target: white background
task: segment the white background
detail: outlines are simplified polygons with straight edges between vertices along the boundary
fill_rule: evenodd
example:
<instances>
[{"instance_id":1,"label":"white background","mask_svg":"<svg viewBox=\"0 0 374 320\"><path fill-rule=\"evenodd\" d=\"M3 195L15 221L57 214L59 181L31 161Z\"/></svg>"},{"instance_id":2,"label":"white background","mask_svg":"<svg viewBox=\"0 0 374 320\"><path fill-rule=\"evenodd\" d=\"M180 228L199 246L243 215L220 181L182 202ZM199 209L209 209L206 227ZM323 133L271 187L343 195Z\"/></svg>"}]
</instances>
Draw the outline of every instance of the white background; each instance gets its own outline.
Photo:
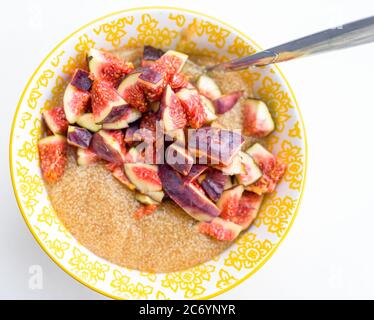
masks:
<instances>
[{"instance_id":1,"label":"white background","mask_svg":"<svg viewBox=\"0 0 374 320\"><path fill-rule=\"evenodd\" d=\"M305 193L298 216L288 236L271 259L252 277L234 289L218 297L224 299L291 298L374 298L374 209L374 167L373 129L374 119L374 44L284 63L280 65L294 90L306 123L309 149L309 165ZM45 299L100 299L105 298L72 279L50 260L38 245L27 228L18 209L11 186L8 161L9 133L13 114L24 86L39 63L58 42L84 24L106 14L123 9L148 5L171 5L203 12L227 22L249 35L263 47L269 47L320 30L374 14L373 0L337 1L316 0L310 1L275 0L183 1L103 1L44 1L38 0L20 1L12 0L0 9L1 70L0 79L0 182L0 298ZM43 272L43 290L33 290L28 287L29 269L33 265L41 265Z\"/></svg>"}]
</instances>

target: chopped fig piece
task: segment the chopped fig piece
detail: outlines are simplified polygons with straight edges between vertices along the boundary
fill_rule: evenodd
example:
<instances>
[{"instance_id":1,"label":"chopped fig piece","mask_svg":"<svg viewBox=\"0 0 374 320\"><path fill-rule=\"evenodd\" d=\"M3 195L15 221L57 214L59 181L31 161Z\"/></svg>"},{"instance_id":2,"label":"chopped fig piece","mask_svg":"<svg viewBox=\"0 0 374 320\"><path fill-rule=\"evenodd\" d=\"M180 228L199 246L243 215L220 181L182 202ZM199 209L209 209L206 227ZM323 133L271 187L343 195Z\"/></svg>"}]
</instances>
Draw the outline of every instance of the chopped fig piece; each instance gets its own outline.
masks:
<instances>
[{"instance_id":1,"label":"chopped fig piece","mask_svg":"<svg viewBox=\"0 0 374 320\"><path fill-rule=\"evenodd\" d=\"M91 92L92 94L92 108L95 121L97 123L107 122L111 120L114 121L121 116L124 111L125 107L127 107L127 102L121 98L121 97L114 88L112 88L108 82L94 80Z\"/></svg>"},{"instance_id":2,"label":"chopped fig piece","mask_svg":"<svg viewBox=\"0 0 374 320\"><path fill-rule=\"evenodd\" d=\"M180 173L185 176L189 173L192 167L194 160L192 157L184 147L185 146L181 146L177 143L172 143L166 150L165 155L166 163L170 165L172 168Z\"/></svg>"},{"instance_id":3,"label":"chopped fig piece","mask_svg":"<svg viewBox=\"0 0 374 320\"><path fill-rule=\"evenodd\" d=\"M169 166L167 165L159 165L159 176L162 182L163 189L172 200L196 220L203 221L210 221L221 213L213 202L208 199L200 188L193 183L186 183L186 177L183 177Z\"/></svg>"},{"instance_id":4,"label":"chopped fig piece","mask_svg":"<svg viewBox=\"0 0 374 320\"><path fill-rule=\"evenodd\" d=\"M66 134L68 127L68 122L65 115L64 108L61 106L57 107L55 107L49 110L44 110L42 114L45 122L48 128L55 134Z\"/></svg>"},{"instance_id":5,"label":"chopped fig piece","mask_svg":"<svg viewBox=\"0 0 374 320\"><path fill-rule=\"evenodd\" d=\"M224 189L225 184L227 180L228 176L225 176L221 171L211 168L205 173L205 177L200 184L209 197L215 202L217 202L221 196L222 193Z\"/></svg>"},{"instance_id":6,"label":"chopped fig piece","mask_svg":"<svg viewBox=\"0 0 374 320\"><path fill-rule=\"evenodd\" d=\"M165 141L173 141L177 142L181 145L185 145L186 140L185 133L183 129L178 129L170 131L166 133L165 134Z\"/></svg>"},{"instance_id":7,"label":"chopped fig piece","mask_svg":"<svg viewBox=\"0 0 374 320\"><path fill-rule=\"evenodd\" d=\"M223 192L221 197L217 203L218 208L221 210L220 218L226 219L229 217L236 215L238 210L239 206L240 199L244 190L244 188L241 184L231 189L226 190Z\"/></svg>"},{"instance_id":8,"label":"chopped fig piece","mask_svg":"<svg viewBox=\"0 0 374 320\"><path fill-rule=\"evenodd\" d=\"M263 196L257 194L252 192L244 191L240 200L238 210L236 214L232 216L226 215L226 217L224 218L241 226L243 230L249 227L256 217L262 204Z\"/></svg>"},{"instance_id":9,"label":"chopped fig piece","mask_svg":"<svg viewBox=\"0 0 374 320\"><path fill-rule=\"evenodd\" d=\"M213 104L209 99L202 95L200 95L200 99L202 103L204 110L204 111L206 114L206 123L210 123L217 119L218 118L216 114L215 113L215 109Z\"/></svg>"},{"instance_id":10,"label":"chopped fig piece","mask_svg":"<svg viewBox=\"0 0 374 320\"><path fill-rule=\"evenodd\" d=\"M90 148L82 149L84 148L77 148L77 164L80 166L86 166L90 165L95 164L98 162L99 158L96 154L97 153L93 152Z\"/></svg>"},{"instance_id":11,"label":"chopped fig piece","mask_svg":"<svg viewBox=\"0 0 374 320\"><path fill-rule=\"evenodd\" d=\"M169 79L175 74L180 72L188 58L188 56L187 55L177 51L172 50L168 50L165 54L156 61L151 67L153 69L159 72L164 75Z\"/></svg>"},{"instance_id":12,"label":"chopped fig piece","mask_svg":"<svg viewBox=\"0 0 374 320\"><path fill-rule=\"evenodd\" d=\"M179 91L176 94L180 101L183 107L186 114L188 123L191 127L195 128L199 128L207 121L207 116L205 112L204 107L200 99L200 95L198 93L196 89L190 89L184 88Z\"/></svg>"},{"instance_id":13,"label":"chopped fig piece","mask_svg":"<svg viewBox=\"0 0 374 320\"><path fill-rule=\"evenodd\" d=\"M197 165L193 165L189 173L186 178L186 183L189 183L194 181L200 177L204 171L205 171L209 168L207 167L209 166L201 165L195 164Z\"/></svg>"},{"instance_id":14,"label":"chopped fig piece","mask_svg":"<svg viewBox=\"0 0 374 320\"><path fill-rule=\"evenodd\" d=\"M243 169L243 173L237 174L236 177L239 183L245 186L252 184L261 178L262 174L261 170L259 168L256 164L252 157L247 154L248 153L241 152L239 153L241 160L241 164Z\"/></svg>"},{"instance_id":15,"label":"chopped fig piece","mask_svg":"<svg viewBox=\"0 0 374 320\"><path fill-rule=\"evenodd\" d=\"M90 78L90 76L89 72L86 71L81 69L76 69L72 78L71 83L74 86L79 89L83 91L88 91L91 89L92 83L93 82Z\"/></svg>"},{"instance_id":16,"label":"chopped fig piece","mask_svg":"<svg viewBox=\"0 0 374 320\"><path fill-rule=\"evenodd\" d=\"M140 122L140 129L147 129L142 132L139 129L138 134L142 137L144 137L142 139L137 141L146 140L150 141L150 135L154 141L156 137L156 132L157 116L153 113L148 112L150 113L143 114L143 115Z\"/></svg>"},{"instance_id":17,"label":"chopped fig piece","mask_svg":"<svg viewBox=\"0 0 374 320\"><path fill-rule=\"evenodd\" d=\"M129 123L131 123L139 119L142 115L137 109L126 106L124 110L121 117L116 120L116 121L108 123L106 122L103 123L103 128L106 129L110 130L127 128Z\"/></svg>"},{"instance_id":18,"label":"chopped fig piece","mask_svg":"<svg viewBox=\"0 0 374 320\"><path fill-rule=\"evenodd\" d=\"M122 81L117 90L121 97L126 101L133 107L137 109L141 112L145 112L148 108L144 93L140 86L137 84L141 72L135 72L131 73Z\"/></svg>"},{"instance_id":19,"label":"chopped fig piece","mask_svg":"<svg viewBox=\"0 0 374 320\"><path fill-rule=\"evenodd\" d=\"M229 221L224 220L218 217L209 222L203 222L198 225L198 228L201 233L208 235L220 241L233 241L240 233L242 229L241 226Z\"/></svg>"},{"instance_id":20,"label":"chopped fig piece","mask_svg":"<svg viewBox=\"0 0 374 320\"><path fill-rule=\"evenodd\" d=\"M78 118L76 122L78 125L89 130L93 132L95 132L99 131L102 127L102 125L98 124L95 123L95 121L93 113L85 113Z\"/></svg>"},{"instance_id":21,"label":"chopped fig piece","mask_svg":"<svg viewBox=\"0 0 374 320\"><path fill-rule=\"evenodd\" d=\"M158 168L156 165L141 163L125 163L124 168L125 168L125 172L130 181L134 184L139 191L143 193L158 191L162 191L162 187L160 179L158 175Z\"/></svg>"},{"instance_id":22,"label":"chopped fig piece","mask_svg":"<svg viewBox=\"0 0 374 320\"><path fill-rule=\"evenodd\" d=\"M139 128L139 124L137 123L133 123L126 129L125 136L124 141L125 139L125 143L130 144L131 144L135 141L134 139L134 135Z\"/></svg>"},{"instance_id":23,"label":"chopped fig piece","mask_svg":"<svg viewBox=\"0 0 374 320\"><path fill-rule=\"evenodd\" d=\"M246 186L246 190L255 192L260 195L264 193L270 193L274 191L277 184L283 176L287 168L287 165L278 159L271 153L258 143L254 145L246 151L254 160L259 167L263 174L261 178L253 184L247 187Z\"/></svg>"},{"instance_id":24,"label":"chopped fig piece","mask_svg":"<svg viewBox=\"0 0 374 320\"><path fill-rule=\"evenodd\" d=\"M232 161L227 165L218 165L214 166L216 169L221 170L225 175L229 175L244 174L245 172L242 163L241 151L239 151L232 159Z\"/></svg>"},{"instance_id":25,"label":"chopped fig piece","mask_svg":"<svg viewBox=\"0 0 374 320\"><path fill-rule=\"evenodd\" d=\"M183 108L178 98L169 85L167 85L164 91L160 107L161 113L161 117L163 121L164 129L166 132L178 129L182 129L186 126L187 122L185 113Z\"/></svg>"},{"instance_id":26,"label":"chopped fig piece","mask_svg":"<svg viewBox=\"0 0 374 320\"><path fill-rule=\"evenodd\" d=\"M111 162L120 164L125 161L125 151L126 153L124 142L123 135L120 130L106 131L108 130L100 130L94 134L91 141L91 145L92 149L101 159Z\"/></svg>"},{"instance_id":27,"label":"chopped fig piece","mask_svg":"<svg viewBox=\"0 0 374 320\"><path fill-rule=\"evenodd\" d=\"M87 58L90 72L94 74L96 80L98 79L110 82L112 86L117 86L119 81L126 75L131 72L135 68L131 62L125 62L118 58L112 53L106 52L91 48L88 53Z\"/></svg>"},{"instance_id":28,"label":"chopped fig piece","mask_svg":"<svg viewBox=\"0 0 374 320\"><path fill-rule=\"evenodd\" d=\"M185 88L189 86L189 83L187 77L182 73L177 73L170 77L169 83L172 89L175 90L179 90L183 88Z\"/></svg>"},{"instance_id":29,"label":"chopped fig piece","mask_svg":"<svg viewBox=\"0 0 374 320\"><path fill-rule=\"evenodd\" d=\"M68 129L67 138L67 142L72 145L78 147L85 149L89 147L92 137L92 135L87 129L69 125Z\"/></svg>"},{"instance_id":30,"label":"chopped fig piece","mask_svg":"<svg viewBox=\"0 0 374 320\"><path fill-rule=\"evenodd\" d=\"M198 79L196 85L199 92L201 94L211 100L215 100L221 97L222 95L220 88L218 86L214 80L208 76L203 74Z\"/></svg>"},{"instance_id":31,"label":"chopped fig piece","mask_svg":"<svg viewBox=\"0 0 374 320\"><path fill-rule=\"evenodd\" d=\"M159 203L151 198L150 196L140 193L137 192L135 195L135 199L140 202L147 205L158 205Z\"/></svg>"},{"instance_id":32,"label":"chopped fig piece","mask_svg":"<svg viewBox=\"0 0 374 320\"><path fill-rule=\"evenodd\" d=\"M69 123L73 124L86 110L88 106L90 99L90 94L77 88L69 83L65 91L63 100L65 116Z\"/></svg>"},{"instance_id":33,"label":"chopped fig piece","mask_svg":"<svg viewBox=\"0 0 374 320\"><path fill-rule=\"evenodd\" d=\"M132 163L143 162L144 160L142 156L135 147L131 147L126 154L126 158L125 163Z\"/></svg>"},{"instance_id":34,"label":"chopped fig piece","mask_svg":"<svg viewBox=\"0 0 374 320\"><path fill-rule=\"evenodd\" d=\"M275 127L274 122L266 104L263 101L251 99L247 99L242 103L243 109L243 133L250 136L258 137L258 138L267 136L273 131Z\"/></svg>"},{"instance_id":35,"label":"chopped fig piece","mask_svg":"<svg viewBox=\"0 0 374 320\"><path fill-rule=\"evenodd\" d=\"M239 133L232 131L209 127L206 127L195 130L189 130L188 145L189 151L199 158L199 164L207 164L205 163L229 165L237 153L239 152L244 141L243 137Z\"/></svg>"},{"instance_id":36,"label":"chopped fig piece","mask_svg":"<svg viewBox=\"0 0 374 320\"><path fill-rule=\"evenodd\" d=\"M159 59L164 53L164 51L160 49L156 48L153 47L149 45L145 45L144 48L142 62L142 66L144 67L152 65L155 61Z\"/></svg>"},{"instance_id":37,"label":"chopped fig piece","mask_svg":"<svg viewBox=\"0 0 374 320\"><path fill-rule=\"evenodd\" d=\"M130 190L133 191L136 189L135 185L133 185L127 177L125 173L122 165L115 164L111 163L109 163L106 165L107 169L111 171L113 176L114 177L120 182L124 185Z\"/></svg>"},{"instance_id":38,"label":"chopped fig piece","mask_svg":"<svg viewBox=\"0 0 374 320\"><path fill-rule=\"evenodd\" d=\"M156 204L151 204L143 206L134 212L134 216L136 219L140 219L143 218L143 217L151 214L157 209L158 205Z\"/></svg>"},{"instance_id":39,"label":"chopped fig piece","mask_svg":"<svg viewBox=\"0 0 374 320\"><path fill-rule=\"evenodd\" d=\"M166 83L165 79L162 74L150 68L147 68L142 72L138 78L138 79L137 83L144 92L147 98L152 102L160 99L162 95L164 89L166 85Z\"/></svg>"},{"instance_id":40,"label":"chopped fig piece","mask_svg":"<svg viewBox=\"0 0 374 320\"><path fill-rule=\"evenodd\" d=\"M217 114L222 114L227 112L233 108L234 106L242 96L245 93L242 91L236 91L222 96L215 100L214 101L215 108Z\"/></svg>"},{"instance_id":41,"label":"chopped fig piece","mask_svg":"<svg viewBox=\"0 0 374 320\"><path fill-rule=\"evenodd\" d=\"M160 203L161 203L164 197L164 192L162 191L157 191L153 192L149 192L146 194L154 200Z\"/></svg>"},{"instance_id":42,"label":"chopped fig piece","mask_svg":"<svg viewBox=\"0 0 374 320\"><path fill-rule=\"evenodd\" d=\"M38 146L39 156L42 173L45 180L50 183L54 183L60 179L64 173L67 162L67 147L66 138L60 135L56 135L52 136L49 136L38 141Z\"/></svg>"}]
</instances>

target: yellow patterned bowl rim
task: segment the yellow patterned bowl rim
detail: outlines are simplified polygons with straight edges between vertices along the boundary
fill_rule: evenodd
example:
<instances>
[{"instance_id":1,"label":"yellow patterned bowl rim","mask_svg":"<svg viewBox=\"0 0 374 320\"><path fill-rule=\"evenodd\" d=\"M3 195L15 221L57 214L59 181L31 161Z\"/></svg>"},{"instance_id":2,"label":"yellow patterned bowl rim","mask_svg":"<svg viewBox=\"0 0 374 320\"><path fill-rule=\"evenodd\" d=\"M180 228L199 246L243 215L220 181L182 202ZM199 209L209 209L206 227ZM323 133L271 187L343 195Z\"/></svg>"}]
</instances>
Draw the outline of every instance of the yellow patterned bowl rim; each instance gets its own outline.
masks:
<instances>
[{"instance_id":1,"label":"yellow patterned bowl rim","mask_svg":"<svg viewBox=\"0 0 374 320\"><path fill-rule=\"evenodd\" d=\"M64 253L64 243L57 238L52 242L40 226L32 225L28 213L29 208L22 197L33 188L32 192L35 197L28 196L32 203L38 196L43 198L43 183L39 174L27 175L29 169L25 165L15 168L14 160L28 157L27 149L16 149L19 140L24 138L17 134L20 129L17 124L25 125L31 116L23 117L29 112L24 112L20 119L19 114L25 100L25 96L43 66L62 46L82 31L112 17L120 15L141 14L143 24L154 24L153 16L160 12L168 14L169 24L172 20L178 30L188 21L192 25L197 19L203 41L209 41L209 55L225 47L225 40L235 36L230 45L231 54L222 59L242 56L260 48L255 42L243 33L229 25L213 17L194 11L174 7L152 6L118 11L99 18L81 27L62 41L44 58L27 83L16 109L11 129L9 155L12 184L19 208L28 227L40 246L57 265L75 279L86 286L106 296L113 298L149 298L153 299L182 298L208 299L230 290L247 279L267 262L288 233L297 214L304 189L307 164L307 146L305 126L295 96L286 78L277 66L263 68L258 79L248 79L255 90L276 112L275 116L282 128L280 135L288 130L288 140L281 140L282 136L274 136L273 146L275 151L289 163L290 169L281 188L286 190L283 197L271 197L267 203L262 216L255 227L274 237L262 239L256 238L259 234L249 231L237 241L235 250L224 253L209 266L209 262L182 272L164 274L161 282L154 280L158 275L139 273L146 282L128 283L131 279L126 272L134 273L138 271L121 268L113 269L112 288L123 288L125 282L125 291L112 291L101 288L97 281L105 283L106 264L97 261L104 261L97 257L72 239L75 246L70 262L75 259L80 261L95 258L96 262L87 262L91 269L95 268L96 282L91 282L87 278L87 274L76 272L64 261L60 260L58 254ZM98 26L94 31L98 34L103 33L107 42L109 41L114 49L120 45L121 37L111 31L115 26L106 23ZM51 212L44 214L44 222L55 223L64 236L71 237ZM48 87L48 74L45 78L38 78L39 84L44 87ZM33 132L37 137L40 133L40 124L34 124ZM161 28L156 30L159 38L169 31ZM117 27L119 22L133 24L134 20L117 19ZM222 260L225 266L218 270L221 256L226 256ZM253 263L253 256L247 257L250 253L261 257ZM36 149L35 136L29 147ZM280 111L285 104L289 105L284 113ZM193 292L188 291L193 278ZM139 37L133 37L133 42L142 41ZM198 42L195 51L202 52ZM294 198L288 196L286 192L293 192ZM213 290L212 285L215 276L216 286ZM16 177L22 177L23 181L16 181ZM168 43L170 34L164 38ZM263 86L259 87L260 78ZM287 122L293 122L292 127ZM239 270L245 272L235 273ZM21 163L17 161L17 166ZM270 215L266 215L269 210Z\"/></svg>"}]
</instances>

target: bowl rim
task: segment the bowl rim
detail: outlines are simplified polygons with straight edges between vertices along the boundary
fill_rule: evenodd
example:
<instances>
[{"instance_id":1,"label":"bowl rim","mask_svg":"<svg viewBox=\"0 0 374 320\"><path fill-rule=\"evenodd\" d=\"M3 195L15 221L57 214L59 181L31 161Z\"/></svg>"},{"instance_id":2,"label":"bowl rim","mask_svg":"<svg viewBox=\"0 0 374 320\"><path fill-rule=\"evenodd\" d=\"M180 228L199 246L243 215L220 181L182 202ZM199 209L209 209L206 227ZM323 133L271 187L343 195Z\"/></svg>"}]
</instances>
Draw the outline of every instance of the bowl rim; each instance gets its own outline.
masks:
<instances>
[{"instance_id":1,"label":"bowl rim","mask_svg":"<svg viewBox=\"0 0 374 320\"><path fill-rule=\"evenodd\" d=\"M198 17L207 18L229 28L245 39L253 43L258 49L263 50L261 46L251 38L228 23L210 15L193 10L178 7L168 6L144 6L140 7L135 7L112 12L88 22L74 31L57 44L44 58L39 64L28 80L21 95L13 116L11 127L9 143L9 163L10 173L13 191L17 202L18 207L29 230L39 245L51 260L66 273L74 279L86 287L94 291L112 299L119 299L119 297L110 294L92 285L81 280L77 275L66 269L64 265L54 258L45 247L34 231L28 220L24 211L16 189L16 184L13 172L13 155L12 157L14 131L16 123L16 118L27 91L34 78L44 64L60 46L69 40L75 35L84 29L98 22L114 15L136 11L157 10L169 10L178 11L182 13L187 13ZM303 197L305 187L308 162L308 148L306 130L305 124L294 92L287 79L278 66L274 64L274 68L276 69L289 90L295 103L295 107L300 121L302 125L304 154L303 177L301 184L300 193L295 206L295 210L287 229L271 251L260 263L244 276L225 288L203 297L199 297L198 300L204 300L213 298L227 292L242 283L259 270L273 255L290 231L300 208L300 204Z\"/></svg>"}]
</instances>

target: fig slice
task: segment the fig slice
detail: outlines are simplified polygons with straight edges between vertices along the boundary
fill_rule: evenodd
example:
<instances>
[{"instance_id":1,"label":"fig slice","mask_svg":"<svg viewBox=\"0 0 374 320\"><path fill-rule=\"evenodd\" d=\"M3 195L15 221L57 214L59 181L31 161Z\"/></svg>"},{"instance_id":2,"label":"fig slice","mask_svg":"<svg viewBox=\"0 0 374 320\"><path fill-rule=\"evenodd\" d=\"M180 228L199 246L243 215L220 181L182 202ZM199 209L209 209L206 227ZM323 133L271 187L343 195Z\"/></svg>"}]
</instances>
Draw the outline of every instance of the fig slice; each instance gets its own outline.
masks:
<instances>
[{"instance_id":1,"label":"fig slice","mask_svg":"<svg viewBox=\"0 0 374 320\"><path fill-rule=\"evenodd\" d=\"M169 85L167 85L162 97L160 108L161 112L161 119L162 117L165 132L166 132L178 129L182 129L186 126L187 122L185 113L183 108L178 98Z\"/></svg>"},{"instance_id":2,"label":"fig slice","mask_svg":"<svg viewBox=\"0 0 374 320\"><path fill-rule=\"evenodd\" d=\"M62 135L66 134L68 127L68 122L65 115L64 109L62 106L58 106L53 108L49 110L44 110L42 114L45 122L48 128L55 134L62 134Z\"/></svg>"},{"instance_id":3,"label":"fig slice","mask_svg":"<svg viewBox=\"0 0 374 320\"><path fill-rule=\"evenodd\" d=\"M152 67L156 70L166 74L169 78L175 74L180 72L185 64L189 56L185 54L174 50L168 50L165 54L160 57Z\"/></svg>"},{"instance_id":4,"label":"fig slice","mask_svg":"<svg viewBox=\"0 0 374 320\"><path fill-rule=\"evenodd\" d=\"M206 123L208 123L208 124L212 122L218 118L216 114L215 113L215 108L213 104L209 99L202 95L200 95L200 100L203 106L205 114L206 114Z\"/></svg>"},{"instance_id":5,"label":"fig slice","mask_svg":"<svg viewBox=\"0 0 374 320\"><path fill-rule=\"evenodd\" d=\"M74 124L77 120L86 110L88 106L90 99L90 94L77 88L70 83L69 83L65 91L63 99L64 111L66 118L70 124Z\"/></svg>"},{"instance_id":6,"label":"fig slice","mask_svg":"<svg viewBox=\"0 0 374 320\"><path fill-rule=\"evenodd\" d=\"M200 94L211 100L215 100L222 96L222 94L220 89L215 81L210 77L204 74L197 79L196 86Z\"/></svg>"},{"instance_id":7,"label":"fig slice","mask_svg":"<svg viewBox=\"0 0 374 320\"><path fill-rule=\"evenodd\" d=\"M236 91L222 96L215 100L214 101L215 108L217 114L222 114L227 112L232 109L241 97L243 96L244 92L242 91Z\"/></svg>"},{"instance_id":8,"label":"fig slice","mask_svg":"<svg viewBox=\"0 0 374 320\"><path fill-rule=\"evenodd\" d=\"M139 75L137 83L144 92L149 101L153 102L160 99L162 95L164 89L166 85L165 79L161 73L151 68L147 68Z\"/></svg>"},{"instance_id":9,"label":"fig slice","mask_svg":"<svg viewBox=\"0 0 374 320\"><path fill-rule=\"evenodd\" d=\"M202 187L208 196L215 202L217 202L221 196L223 191L224 191L224 187L229 177L225 175L220 171L212 168L210 168L205 172L205 176L204 178L200 183Z\"/></svg>"},{"instance_id":10,"label":"fig slice","mask_svg":"<svg viewBox=\"0 0 374 320\"><path fill-rule=\"evenodd\" d=\"M107 163L105 166L108 170L112 172L113 177L116 178L116 179L130 190L133 191L136 189L135 185L133 185L125 174L123 166L118 164L112 163Z\"/></svg>"},{"instance_id":11,"label":"fig slice","mask_svg":"<svg viewBox=\"0 0 374 320\"><path fill-rule=\"evenodd\" d=\"M261 178L262 174L261 170L259 168L251 156L244 152L239 152L239 154L241 161L241 165L244 173L240 173L236 175L236 177L239 183L245 186L252 184Z\"/></svg>"},{"instance_id":12,"label":"fig slice","mask_svg":"<svg viewBox=\"0 0 374 320\"><path fill-rule=\"evenodd\" d=\"M137 189L142 193L152 192L157 191L161 191L162 187L160 179L158 175L158 169L157 165L148 164L144 163L125 163L124 166L125 172L130 181L135 185Z\"/></svg>"},{"instance_id":13,"label":"fig slice","mask_svg":"<svg viewBox=\"0 0 374 320\"><path fill-rule=\"evenodd\" d=\"M89 147L92 137L92 135L87 129L69 125L68 129L67 138L67 142L71 145L85 149Z\"/></svg>"},{"instance_id":14,"label":"fig slice","mask_svg":"<svg viewBox=\"0 0 374 320\"><path fill-rule=\"evenodd\" d=\"M214 217L218 216L220 212L216 205L210 200L209 200L201 189L193 183L186 183L186 178L181 176L178 172L174 171L170 166L164 164L159 166L159 176L161 180L163 188L167 195L188 214L195 219L201 221L211 221Z\"/></svg>"},{"instance_id":15,"label":"fig slice","mask_svg":"<svg viewBox=\"0 0 374 320\"><path fill-rule=\"evenodd\" d=\"M149 196L145 194L139 193L137 192L135 195L135 199L140 202L146 205L158 205L159 203L159 202L153 199Z\"/></svg>"},{"instance_id":16,"label":"fig slice","mask_svg":"<svg viewBox=\"0 0 374 320\"><path fill-rule=\"evenodd\" d=\"M87 166L95 164L98 162L99 158L96 154L97 153L93 152L90 148L82 149L84 148L77 148L77 164L80 166Z\"/></svg>"},{"instance_id":17,"label":"fig slice","mask_svg":"<svg viewBox=\"0 0 374 320\"><path fill-rule=\"evenodd\" d=\"M176 93L176 94L180 101L184 109L187 119L188 124L193 128L199 128L205 124L207 119L207 116L205 112L204 107L200 99L200 96L198 92L195 88L190 89L188 88L183 88Z\"/></svg>"},{"instance_id":18,"label":"fig slice","mask_svg":"<svg viewBox=\"0 0 374 320\"><path fill-rule=\"evenodd\" d=\"M110 129L110 130L127 128L129 124L139 119L142 115L137 109L126 106L122 113L122 116L121 116L116 120L112 122L104 122L103 124L103 128L106 129Z\"/></svg>"},{"instance_id":19,"label":"fig slice","mask_svg":"<svg viewBox=\"0 0 374 320\"><path fill-rule=\"evenodd\" d=\"M242 227L232 222L224 220L218 217L209 222L201 222L198 226L198 230L202 233L210 236L220 241L233 241L241 233Z\"/></svg>"},{"instance_id":20,"label":"fig slice","mask_svg":"<svg viewBox=\"0 0 374 320\"><path fill-rule=\"evenodd\" d=\"M83 91L88 91L91 89L92 83L93 82L90 76L89 72L86 71L81 69L76 69L73 75L72 79L70 83L77 88Z\"/></svg>"},{"instance_id":21,"label":"fig slice","mask_svg":"<svg viewBox=\"0 0 374 320\"><path fill-rule=\"evenodd\" d=\"M188 175L192 167L194 161L193 157L189 154L185 147L180 145L176 142L167 147L165 154L166 163L170 165L173 169L185 176Z\"/></svg>"},{"instance_id":22,"label":"fig slice","mask_svg":"<svg viewBox=\"0 0 374 320\"><path fill-rule=\"evenodd\" d=\"M150 197L154 200L160 203L161 203L163 199L165 194L164 193L163 191L156 191L152 192L148 192L146 195L148 195Z\"/></svg>"},{"instance_id":23,"label":"fig slice","mask_svg":"<svg viewBox=\"0 0 374 320\"><path fill-rule=\"evenodd\" d=\"M119 81L126 75L131 72L135 68L131 62L125 62L117 57L113 54L109 52L106 52L92 48L88 51L87 58L89 70L94 75L96 80L103 80L109 82L113 86L117 86Z\"/></svg>"},{"instance_id":24,"label":"fig slice","mask_svg":"<svg viewBox=\"0 0 374 320\"><path fill-rule=\"evenodd\" d=\"M105 130L100 130L93 135L91 142L91 147L94 152L102 159L107 161L119 164L123 163L125 160L125 153L126 153L122 131L118 130L109 131Z\"/></svg>"},{"instance_id":25,"label":"fig slice","mask_svg":"<svg viewBox=\"0 0 374 320\"><path fill-rule=\"evenodd\" d=\"M144 67L150 66L164 54L164 51L162 50L149 45L145 45L144 48L143 52L143 56L141 64Z\"/></svg>"},{"instance_id":26,"label":"fig slice","mask_svg":"<svg viewBox=\"0 0 374 320\"><path fill-rule=\"evenodd\" d=\"M134 135L135 135L137 130L139 130L139 123L133 123L126 129L125 133L125 137L124 139L126 144L131 144L136 141L134 139Z\"/></svg>"},{"instance_id":27,"label":"fig slice","mask_svg":"<svg viewBox=\"0 0 374 320\"><path fill-rule=\"evenodd\" d=\"M112 122L120 118L125 111L128 105L126 101L122 99L115 89L110 86L109 82L94 80L91 92L92 96L92 109L94 117L96 123Z\"/></svg>"},{"instance_id":28,"label":"fig slice","mask_svg":"<svg viewBox=\"0 0 374 320\"><path fill-rule=\"evenodd\" d=\"M189 131L188 144L189 151L199 159L199 164L204 164L208 163L225 165L226 166L230 164L235 156L240 150L244 142L244 140L241 134L230 130L208 127L204 127L199 129Z\"/></svg>"},{"instance_id":29,"label":"fig slice","mask_svg":"<svg viewBox=\"0 0 374 320\"><path fill-rule=\"evenodd\" d=\"M59 135L54 135L43 138L38 141L38 147L40 163L42 173L45 180L50 183L54 183L60 179L64 173L67 162L67 146L66 137Z\"/></svg>"},{"instance_id":30,"label":"fig slice","mask_svg":"<svg viewBox=\"0 0 374 320\"><path fill-rule=\"evenodd\" d=\"M278 159L271 153L267 150L260 144L256 143L246 151L254 160L262 172L263 174L261 178L253 184L249 185L246 190L255 192L260 195L264 193L270 193L274 191L277 184L283 176L287 168L287 165Z\"/></svg>"},{"instance_id":31,"label":"fig slice","mask_svg":"<svg viewBox=\"0 0 374 320\"><path fill-rule=\"evenodd\" d=\"M244 191L241 198L239 202L239 206L236 215L230 216L227 215L225 218L226 219L237 224L241 226L243 230L249 227L256 218L260 208L263 200L263 196L252 192Z\"/></svg>"},{"instance_id":32,"label":"fig slice","mask_svg":"<svg viewBox=\"0 0 374 320\"><path fill-rule=\"evenodd\" d=\"M96 132L102 129L102 125L98 124L95 123L95 121L93 113L86 113L82 115L76 120L76 123L80 126L93 132Z\"/></svg>"},{"instance_id":33,"label":"fig slice","mask_svg":"<svg viewBox=\"0 0 374 320\"><path fill-rule=\"evenodd\" d=\"M240 199L244 190L244 188L241 184L237 186L232 188L224 191L221 196L217 203L217 207L221 210L220 218L227 219L228 217L236 215L238 210L239 206Z\"/></svg>"},{"instance_id":34,"label":"fig slice","mask_svg":"<svg viewBox=\"0 0 374 320\"><path fill-rule=\"evenodd\" d=\"M119 94L124 100L128 102L130 106L135 108L139 110L140 112L144 112L148 110L147 104L144 93L140 86L138 84L138 80L141 73L140 71L131 73L125 77L120 84L117 90Z\"/></svg>"},{"instance_id":35,"label":"fig slice","mask_svg":"<svg viewBox=\"0 0 374 320\"><path fill-rule=\"evenodd\" d=\"M247 99L242 103L243 113L243 133L247 135L256 137L260 138L269 135L273 131L275 127L274 122L266 104L262 100Z\"/></svg>"},{"instance_id":36,"label":"fig slice","mask_svg":"<svg viewBox=\"0 0 374 320\"><path fill-rule=\"evenodd\" d=\"M208 166L196 164L194 165L193 165L190 171L185 180L186 183L189 183L194 181L205 172L208 168Z\"/></svg>"}]
</instances>

